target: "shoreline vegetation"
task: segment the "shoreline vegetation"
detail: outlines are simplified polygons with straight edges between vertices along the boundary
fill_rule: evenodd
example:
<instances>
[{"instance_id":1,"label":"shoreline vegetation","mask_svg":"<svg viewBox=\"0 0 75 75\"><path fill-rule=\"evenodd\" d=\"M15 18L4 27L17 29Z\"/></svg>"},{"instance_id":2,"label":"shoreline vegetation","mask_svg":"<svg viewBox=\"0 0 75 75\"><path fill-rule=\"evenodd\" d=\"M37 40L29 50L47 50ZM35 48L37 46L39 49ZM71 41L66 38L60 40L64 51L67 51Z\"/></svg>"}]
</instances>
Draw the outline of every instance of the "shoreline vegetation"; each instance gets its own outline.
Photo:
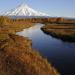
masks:
<instances>
[{"instance_id":1,"label":"shoreline vegetation","mask_svg":"<svg viewBox=\"0 0 75 75\"><path fill-rule=\"evenodd\" d=\"M58 38L56 39L60 39L66 42L75 42L75 24L47 24L41 28L42 31L47 34L52 36L53 37Z\"/></svg>"},{"instance_id":2,"label":"shoreline vegetation","mask_svg":"<svg viewBox=\"0 0 75 75\"><path fill-rule=\"evenodd\" d=\"M46 33L50 33L55 35L54 36L58 34L65 35L69 36L70 35L75 33L70 30L66 32L65 31L64 29L66 28L74 30L74 28L75 20L64 20L64 18L22 18L12 19L8 17L4 16L0 16L0 75L60 75L54 67L49 63L48 63L47 59L43 58L38 52L33 49L32 48L32 41L27 38L20 36L16 35L16 32L22 31L23 29L28 28L32 26L36 23L41 23L46 24L43 28L42 26L42 30L46 32ZM60 31L59 31L56 29L60 29Z\"/></svg>"},{"instance_id":3,"label":"shoreline vegetation","mask_svg":"<svg viewBox=\"0 0 75 75\"><path fill-rule=\"evenodd\" d=\"M37 22L33 22L29 21L29 18L26 22L26 19L12 19L7 17L1 16L0 19L0 75L60 75L54 67L52 67L52 65L48 63L47 59L43 58L38 52L33 49L32 48L32 41L27 38L20 36L16 35L16 32L18 32L26 28L30 27L34 25L34 23L38 23Z\"/></svg>"}]
</instances>

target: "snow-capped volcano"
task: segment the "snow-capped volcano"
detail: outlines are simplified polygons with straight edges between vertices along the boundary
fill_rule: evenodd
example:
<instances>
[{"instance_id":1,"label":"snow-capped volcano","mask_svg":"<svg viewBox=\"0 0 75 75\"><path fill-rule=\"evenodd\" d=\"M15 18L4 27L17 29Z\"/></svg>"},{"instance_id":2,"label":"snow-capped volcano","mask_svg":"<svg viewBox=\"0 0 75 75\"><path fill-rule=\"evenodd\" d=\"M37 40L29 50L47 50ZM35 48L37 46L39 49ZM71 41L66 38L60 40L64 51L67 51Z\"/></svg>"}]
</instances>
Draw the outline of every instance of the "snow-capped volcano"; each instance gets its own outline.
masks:
<instances>
[{"instance_id":1,"label":"snow-capped volcano","mask_svg":"<svg viewBox=\"0 0 75 75\"><path fill-rule=\"evenodd\" d=\"M17 7L16 8L4 13L3 15L8 16L49 16L47 14L37 11L36 11L28 6L29 5L23 4L22 4Z\"/></svg>"}]
</instances>

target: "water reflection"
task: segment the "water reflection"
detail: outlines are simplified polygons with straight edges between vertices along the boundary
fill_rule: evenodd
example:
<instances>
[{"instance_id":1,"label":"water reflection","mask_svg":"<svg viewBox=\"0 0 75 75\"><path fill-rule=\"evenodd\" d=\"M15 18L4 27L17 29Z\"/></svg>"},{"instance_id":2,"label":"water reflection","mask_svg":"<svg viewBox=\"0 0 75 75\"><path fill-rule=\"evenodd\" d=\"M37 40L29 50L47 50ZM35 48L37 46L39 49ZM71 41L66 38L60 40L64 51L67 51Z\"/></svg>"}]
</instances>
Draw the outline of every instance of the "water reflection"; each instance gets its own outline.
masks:
<instances>
[{"instance_id":1,"label":"water reflection","mask_svg":"<svg viewBox=\"0 0 75 75\"><path fill-rule=\"evenodd\" d=\"M71 43L63 42L61 40L54 38L49 35L47 35L41 31L41 29L40 28L44 25L42 24L36 24L36 25L30 28L25 29L22 31L17 33L17 34L25 37L30 37L28 38L32 39L32 43L33 45L32 46L34 49L39 51L42 55L48 59L48 61L52 63L62 74L63 75L75 75L75 70L74 72L75 68L75 43Z\"/></svg>"}]
</instances>

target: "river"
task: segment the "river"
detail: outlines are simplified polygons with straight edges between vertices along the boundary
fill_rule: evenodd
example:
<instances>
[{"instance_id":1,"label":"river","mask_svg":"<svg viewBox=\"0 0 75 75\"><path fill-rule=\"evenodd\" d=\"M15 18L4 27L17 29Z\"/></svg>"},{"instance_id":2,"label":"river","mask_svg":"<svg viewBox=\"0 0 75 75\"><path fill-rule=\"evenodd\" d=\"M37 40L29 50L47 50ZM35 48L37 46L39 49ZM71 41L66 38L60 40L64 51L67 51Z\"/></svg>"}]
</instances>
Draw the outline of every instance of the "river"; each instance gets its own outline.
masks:
<instances>
[{"instance_id":1,"label":"river","mask_svg":"<svg viewBox=\"0 0 75 75\"><path fill-rule=\"evenodd\" d=\"M65 42L59 39L57 39L51 36L46 34L40 29L40 28L44 25L39 23L37 24L36 24L32 27L25 29L22 31L17 33L17 34L25 37L30 37L28 38L32 40L32 48L33 48L38 51L39 51L42 56L48 59L49 62L63 75L75 75L75 43L73 43Z\"/></svg>"}]
</instances>

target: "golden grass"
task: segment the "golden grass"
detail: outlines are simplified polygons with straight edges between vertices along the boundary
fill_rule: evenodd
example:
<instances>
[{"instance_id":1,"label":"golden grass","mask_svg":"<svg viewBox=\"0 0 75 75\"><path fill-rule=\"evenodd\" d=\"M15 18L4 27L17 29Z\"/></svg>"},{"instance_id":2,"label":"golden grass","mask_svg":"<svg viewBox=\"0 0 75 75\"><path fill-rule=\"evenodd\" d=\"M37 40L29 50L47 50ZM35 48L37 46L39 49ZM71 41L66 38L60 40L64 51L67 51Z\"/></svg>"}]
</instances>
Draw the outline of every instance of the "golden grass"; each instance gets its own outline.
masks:
<instances>
[{"instance_id":1,"label":"golden grass","mask_svg":"<svg viewBox=\"0 0 75 75\"><path fill-rule=\"evenodd\" d=\"M47 30L45 31L56 33L54 34L67 35L71 35L69 36L74 35L75 35L75 25L73 24L50 24L43 26L42 29Z\"/></svg>"},{"instance_id":2,"label":"golden grass","mask_svg":"<svg viewBox=\"0 0 75 75\"><path fill-rule=\"evenodd\" d=\"M0 50L0 73L4 74L5 75L59 75L59 73L57 73L55 69L47 62L47 60L42 58L39 53L33 50L32 51L31 45L31 41L26 38L19 36L10 34L7 36L11 37L7 40L7 39L1 42L0 45L1 43ZM4 41L4 45L3 43Z\"/></svg>"},{"instance_id":3,"label":"golden grass","mask_svg":"<svg viewBox=\"0 0 75 75\"><path fill-rule=\"evenodd\" d=\"M44 32L51 35L52 36L63 40L66 41L74 42L75 40L75 25L73 24L47 24L41 28Z\"/></svg>"},{"instance_id":4,"label":"golden grass","mask_svg":"<svg viewBox=\"0 0 75 75\"><path fill-rule=\"evenodd\" d=\"M51 64L49 64L47 60L44 58L37 52L33 50L31 44L32 46L32 41L27 38L20 36L14 34L18 31L20 31L25 28L30 27L34 24L30 22L22 22L24 23L17 21L19 22L13 22L10 20L8 20L9 18L0 17L0 75L59 75L59 73L55 70L56 69L52 67Z\"/></svg>"}]
</instances>

